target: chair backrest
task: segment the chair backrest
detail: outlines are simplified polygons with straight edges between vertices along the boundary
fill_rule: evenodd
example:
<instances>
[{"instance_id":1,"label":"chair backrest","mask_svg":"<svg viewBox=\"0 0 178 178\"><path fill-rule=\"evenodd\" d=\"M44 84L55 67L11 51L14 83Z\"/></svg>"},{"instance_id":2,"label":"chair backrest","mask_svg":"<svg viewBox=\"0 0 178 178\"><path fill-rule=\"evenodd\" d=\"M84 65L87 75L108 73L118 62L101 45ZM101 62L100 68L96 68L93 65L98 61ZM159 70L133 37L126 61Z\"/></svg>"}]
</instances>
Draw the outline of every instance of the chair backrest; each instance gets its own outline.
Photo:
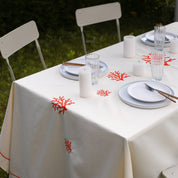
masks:
<instances>
[{"instance_id":1,"label":"chair backrest","mask_svg":"<svg viewBox=\"0 0 178 178\"><path fill-rule=\"evenodd\" d=\"M3 58L7 60L6 61L8 65L12 80L15 80L15 77L12 69L10 65L9 60L8 58L13 54L25 46L29 44L34 41L35 41L39 56L44 68L46 69L46 65L42 54L40 46L37 39L39 38L39 34L35 21L31 21L19 27L12 31L0 38L0 50Z\"/></svg>"},{"instance_id":2,"label":"chair backrest","mask_svg":"<svg viewBox=\"0 0 178 178\"><path fill-rule=\"evenodd\" d=\"M83 32L83 27L89 25L103 22L112 20L116 20L117 29L118 33L118 40L121 41L120 32L119 18L121 18L121 7L119 2L116 2L112 3L108 3L106 4L89 7L78 9L77 9L75 13L76 17L77 25L80 27L81 31L83 45L85 54L87 53L86 51L86 47L85 40Z\"/></svg>"}]
</instances>

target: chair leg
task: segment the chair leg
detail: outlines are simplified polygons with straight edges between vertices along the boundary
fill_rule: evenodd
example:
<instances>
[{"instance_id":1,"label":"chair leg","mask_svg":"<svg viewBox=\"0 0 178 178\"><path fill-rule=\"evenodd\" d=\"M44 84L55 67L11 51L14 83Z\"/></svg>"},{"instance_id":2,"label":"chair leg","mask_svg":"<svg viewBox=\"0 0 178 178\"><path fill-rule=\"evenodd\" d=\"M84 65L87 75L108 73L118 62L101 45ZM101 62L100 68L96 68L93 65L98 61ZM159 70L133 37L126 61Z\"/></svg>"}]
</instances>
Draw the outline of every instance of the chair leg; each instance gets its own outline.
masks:
<instances>
[{"instance_id":1,"label":"chair leg","mask_svg":"<svg viewBox=\"0 0 178 178\"><path fill-rule=\"evenodd\" d=\"M85 39L83 31L83 27L80 27L81 31L82 40L84 51L85 56L87 53L86 46Z\"/></svg>"},{"instance_id":2,"label":"chair leg","mask_svg":"<svg viewBox=\"0 0 178 178\"><path fill-rule=\"evenodd\" d=\"M118 36L118 41L120 42L121 41L120 28L119 20L117 19L116 18L116 23Z\"/></svg>"},{"instance_id":3,"label":"chair leg","mask_svg":"<svg viewBox=\"0 0 178 178\"><path fill-rule=\"evenodd\" d=\"M16 80L12 69L10 64L8 58L5 58L8 66L11 77L12 81L15 81Z\"/></svg>"},{"instance_id":4,"label":"chair leg","mask_svg":"<svg viewBox=\"0 0 178 178\"><path fill-rule=\"evenodd\" d=\"M41 62L45 70L47 68L42 54L40 46L38 42L38 40L35 40L36 45L38 52L38 53L40 57Z\"/></svg>"}]
</instances>

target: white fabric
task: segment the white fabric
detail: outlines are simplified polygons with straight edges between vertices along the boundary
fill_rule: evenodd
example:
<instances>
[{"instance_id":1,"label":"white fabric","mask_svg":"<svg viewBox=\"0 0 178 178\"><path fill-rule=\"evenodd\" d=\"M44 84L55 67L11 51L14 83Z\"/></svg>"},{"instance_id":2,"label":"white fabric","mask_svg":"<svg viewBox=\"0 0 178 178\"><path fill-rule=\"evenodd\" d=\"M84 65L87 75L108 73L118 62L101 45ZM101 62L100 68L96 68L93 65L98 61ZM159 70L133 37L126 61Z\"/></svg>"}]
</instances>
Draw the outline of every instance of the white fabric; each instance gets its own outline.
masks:
<instances>
[{"instance_id":1,"label":"white fabric","mask_svg":"<svg viewBox=\"0 0 178 178\"><path fill-rule=\"evenodd\" d=\"M178 120L177 116L178 112L178 104L171 103L165 107L151 110L147 109L140 109L129 106L122 102L118 96L118 91L121 86L129 82L141 80L151 80L150 66L147 63L147 75L141 77L137 77L132 74L132 67L135 62L144 55L148 55L151 48L141 43L139 37L136 38L136 58L128 59L123 57L123 42L114 45L97 51L103 61L107 63L109 67L108 73L103 77L99 79L98 85L94 85L95 95L88 98L81 98L79 90L79 81L75 81L69 80L61 76L59 72L59 65L16 81L12 85L8 106L1 133L0 148L0 166L5 170L10 172L10 177L31 178L94 178L153 178L158 177L162 170L178 163ZM165 66L163 82L172 88L177 96L178 94L178 83L176 82L178 73L178 62L175 60L169 63L172 66ZM67 106L67 110L59 115L58 111L54 111L51 101L60 96L66 99L70 99L75 103ZM120 81L112 80L106 76L110 73L115 71L124 72L131 76ZM167 26L167 31L175 33L178 33L178 23L173 23ZM95 94L101 89L110 91L109 96L102 96ZM65 143L65 138L71 142L71 148L70 153L66 150ZM178 56L168 53L166 54L172 58L178 57ZM5 155L10 161L4 158Z\"/></svg>"},{"instance_id":2,"label":"white fabric","mask_svg":"<svg viewBox=\"0 0 178 178\"><path fill-rule=\"evenodd\" d=\"M130 58L134 58L135 56L135 37L131 35L127 35L129 36L124 36L124 42L123 47L124 45L123 50L124 56Z\"/></svg>"},{"instance_id":3,"label":"white fabric","mask_svg":"<svg viewBox=\"0 0 178 178\"><path fill-rule=\"evenodd\" d=\"M91 72L91 68L88 66L83 66L85 67L81 67L79 70L79 79L80 93L80 97L86 98L91 96L92 94L92 87Z\"/></svg>"},{"instance_id":4,"label":"white fabric","mask_svg":"<svg viewBox=\"0 0 178 178\"><path fill-rule=\"evenodd\" d=\"M139 61L134 64L133 65L133 73L132 71L133 75L138 76L144 76L146 72L146 66L143 62Z\"/></svg>"}]
</instances>

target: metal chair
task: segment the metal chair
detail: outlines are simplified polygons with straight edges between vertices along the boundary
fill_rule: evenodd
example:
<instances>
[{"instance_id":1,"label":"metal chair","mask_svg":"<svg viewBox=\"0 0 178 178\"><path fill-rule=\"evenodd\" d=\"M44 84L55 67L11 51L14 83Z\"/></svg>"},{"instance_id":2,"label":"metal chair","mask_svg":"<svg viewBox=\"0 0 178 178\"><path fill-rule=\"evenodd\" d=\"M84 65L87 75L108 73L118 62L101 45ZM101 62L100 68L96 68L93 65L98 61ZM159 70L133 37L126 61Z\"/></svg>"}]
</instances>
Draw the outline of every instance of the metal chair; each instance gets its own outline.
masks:
<instances>
[{"instance_id":1,"label":"metal chair","mask_svg":"<svg viewBox=\"0 0 178 178\"><path fill-rule=\"evenodd\" d=\"M178 178L178 165L174 165L176 166L173 166L162 171L162 176L165 178Z\"/></svg>"},{"instance_id":2,"label":"metal chair","mask_svg":"<svg viewBox=\"0 0 178 178\"><path fill-rule=\"evenodd\" d=\"M113 3L108 3L106 4L89 7L78 9L77 9L75 13L76 17L77 24L80 28L81 32L82 40L84 51L85 54L87 54L85 39L83 31L83 27L89 25L98 23L112 20L116 20L116 23L118 35L118 40L121 41L120 30L119 18L121 18L121 7L119 2L115 2Z\"/></svg>"},{"instance_id":3,"label":"metal chair","mask_svg":"<svg viewBox=\"0 0 178 178\"><path fill-rule=\"evenodd\" d=\"M29 44L34 41L35 41L39 56L42 64L45 70L47 68L42 54L40 46L37 39L38 39L39 35L39 34L35 21L31 21L19 27L12 31L0 38L0 49L2 56L6 61L10 72L11 77L13 81L16 80L14 74L14 73L8 59L10 56L25 46Z\"/></svg>"}]
</instances>

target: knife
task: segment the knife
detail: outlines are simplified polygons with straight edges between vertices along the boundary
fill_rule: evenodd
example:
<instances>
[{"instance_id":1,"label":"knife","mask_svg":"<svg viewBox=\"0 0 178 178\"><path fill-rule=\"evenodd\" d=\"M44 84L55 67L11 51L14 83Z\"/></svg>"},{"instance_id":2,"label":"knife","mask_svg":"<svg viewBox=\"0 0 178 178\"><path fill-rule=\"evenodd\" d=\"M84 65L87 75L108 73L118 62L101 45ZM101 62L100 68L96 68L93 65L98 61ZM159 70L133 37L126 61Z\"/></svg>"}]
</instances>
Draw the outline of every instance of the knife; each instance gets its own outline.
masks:
<instances>
[{"instance_id":1,"label":"knife","mask_svg":"<svg viewBox=\"0 0 178 178\"><path fill-rule=\"evenodd\" d=\"M173 98L174 98L177 99L178 99L178 97L175 96L160 90L153 87L146 83L145 82L146 87L151 91L155 91L154 90L156 91L163 96L172 101L176 103L176 101L172 99ZM171 99L170 97L171 97L173 97ZM171 96L169 97L167 96Z\"/></svg>"}]
</instances>

